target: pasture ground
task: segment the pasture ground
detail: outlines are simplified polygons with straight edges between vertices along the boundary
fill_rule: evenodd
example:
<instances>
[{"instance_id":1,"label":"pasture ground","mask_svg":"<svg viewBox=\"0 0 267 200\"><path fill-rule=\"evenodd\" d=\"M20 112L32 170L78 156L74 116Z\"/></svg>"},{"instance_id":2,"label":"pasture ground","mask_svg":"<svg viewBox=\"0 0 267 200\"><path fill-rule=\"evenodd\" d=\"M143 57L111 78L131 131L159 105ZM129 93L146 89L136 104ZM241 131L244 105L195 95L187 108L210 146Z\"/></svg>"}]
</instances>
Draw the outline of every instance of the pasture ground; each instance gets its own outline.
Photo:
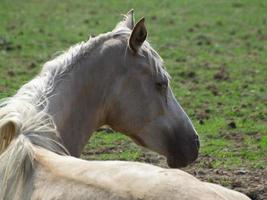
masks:
<instances>
[{"instance_id":1,"label":"pasture ground","mask_svg":"<svg viewBox=\"0 0 267 200\"><path fill-rule=\"evenodd\" d=\"M37 74L44 62L52 58L55 53L68 48L69 46L88 38L89 34L94 35L111 30L121 18L120 13L125 13L131 8L135 9L136 19L145 15L149 32L149 39L154 47L164 59L168 70L172 77L171 85L177 98L192 120L201 138L201 149L199 161L184 169L203 180L219 183L226 186L246 193L254 200L267 199L267 125L266 121L267 107L266 85L267 71L267 1L255 0L220 0L216 1L208 0L190 0L168 1L164 0L146 1L137 0L132 2L112 0L108 1L70 1L34 0L18 1L1 0L0 5L0 99L12 95L19 87ZM102 131L94 135L86 147L82 157L88 159L115 159L141 161L165 166L165 159L137 146L120 133Z\"/></svg>"}]
</instances>

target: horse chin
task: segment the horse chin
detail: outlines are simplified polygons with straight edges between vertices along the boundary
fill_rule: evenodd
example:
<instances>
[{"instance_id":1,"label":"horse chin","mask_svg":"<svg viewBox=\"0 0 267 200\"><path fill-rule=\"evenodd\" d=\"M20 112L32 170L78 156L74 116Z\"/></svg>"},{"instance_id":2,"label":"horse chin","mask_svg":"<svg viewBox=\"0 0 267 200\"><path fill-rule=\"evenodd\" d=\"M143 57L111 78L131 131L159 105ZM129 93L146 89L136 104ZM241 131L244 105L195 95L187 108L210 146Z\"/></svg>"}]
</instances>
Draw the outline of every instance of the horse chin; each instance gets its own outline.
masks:
<instances>
[{"instance_id":1,"label":"horse chin","mask_svg":"<svg viewBox=\"0 0 267 200\"><path fill-rule=\"evenodd\" d=\"M170 168L179 168L186 167L189 163L185 160L181 160L177 158L173 157L168 157L167 159L167 163Z\"/></svg>"}]
</instances>

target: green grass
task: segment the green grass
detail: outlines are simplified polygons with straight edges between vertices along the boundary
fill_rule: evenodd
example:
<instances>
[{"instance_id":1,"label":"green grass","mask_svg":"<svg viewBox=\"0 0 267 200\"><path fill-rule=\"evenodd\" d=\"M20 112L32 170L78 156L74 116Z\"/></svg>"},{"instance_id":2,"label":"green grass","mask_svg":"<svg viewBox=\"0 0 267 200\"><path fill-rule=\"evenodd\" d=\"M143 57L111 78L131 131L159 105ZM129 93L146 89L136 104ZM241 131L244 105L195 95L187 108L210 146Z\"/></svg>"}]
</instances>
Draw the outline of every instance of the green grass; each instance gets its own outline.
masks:
<instances>
[{"instance_id":1,"label":"green grass","mask_svg":"<svg viewBox=\"0 0 267 200\"><path fill-rule=\"evenodd\" d=\"M67 0L63 1L54 1L50 0L38 1L31 0L23 1L18 1L1 0L0 5L0 98L10 96L23 84L35 76L45 61L53 57L56 52L66 49L73 44L87 39L90 34L97 34L111 30L121 18L120 13L124 13L131 8L135 8L136 18L146 16L149 33L149 40L165 60L166 66L172 77L172 86L176 96L193 121L200 135L202 144L201 151L201 157L210 156L212 167L235 168L239 167L258 168L266 168L267 164L266 86L267 70L267 1L256 0L252 1L246 0L239 1L233 0L190 0L168 1L164 0L146 1L119 1L115 0L105 1L90 1L86 0L76 1ZM99 133L92 137L85 150L84 157L90 159L109 159L140 160L143 155L143 151L124 136L118 133L112 134ZM200 160L198 166L205 165L205 160ZM230 122L235 123L236 128L229 127Z\"/></svg>"}]
</instances>

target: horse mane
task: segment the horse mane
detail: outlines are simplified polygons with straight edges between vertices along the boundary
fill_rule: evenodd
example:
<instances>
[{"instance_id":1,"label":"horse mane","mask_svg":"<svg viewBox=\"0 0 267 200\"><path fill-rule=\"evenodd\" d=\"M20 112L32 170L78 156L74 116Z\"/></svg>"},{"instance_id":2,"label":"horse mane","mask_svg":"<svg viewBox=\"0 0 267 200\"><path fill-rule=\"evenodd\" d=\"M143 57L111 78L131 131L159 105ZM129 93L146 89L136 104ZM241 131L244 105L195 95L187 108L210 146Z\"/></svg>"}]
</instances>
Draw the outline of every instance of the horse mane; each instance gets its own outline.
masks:
<instances>
[{"instance_id":1,"label":"horse mane","mask_svg":"<svg viewBox=\"0 0 267 200\"><path fill-rule=\"evenodd\" d=\"M125 36L127 37L125 48L125 56L129 49L128 39L131 33L131 30L123 26L119 23L113 31L101 34L95 37L90 37L88 41L83 41L72 46L66 51L64 51L59 55L53 59L45 63L41 72L40 76L49 76L48 80L49 82L47 88L47 93L49 93L55 86L62 79L76 68L79 67L79 61L83 58L93 53L94 50L109 39ZM165 77L169 80L171 77L165 69L163 65L163 60L155 50L153 49L148 41L145 41L143 44L139 53L142 56L146 56L150 65L153 69L154 74L155 76L160 75Z\"/></svg>"},{"instance_id":2,"label":"horse mane","mask_svg":"<svg viewBox=\"0 0 267 200\"><path fill-rule=\"evenodd\" d=\"M29 195L32 187L30 186L34 171L33 169L34 165L34 150L33 145L47 149L61 155L68 155L68 152L63 145L62 145L54 124L50 116L43 111L39 111L35 105L21 99L17 99L13 97L4 101L0 105L0 183L0 199L10 200L17 199L29 199L27 195Z\"/></svg>"}]
</instances>

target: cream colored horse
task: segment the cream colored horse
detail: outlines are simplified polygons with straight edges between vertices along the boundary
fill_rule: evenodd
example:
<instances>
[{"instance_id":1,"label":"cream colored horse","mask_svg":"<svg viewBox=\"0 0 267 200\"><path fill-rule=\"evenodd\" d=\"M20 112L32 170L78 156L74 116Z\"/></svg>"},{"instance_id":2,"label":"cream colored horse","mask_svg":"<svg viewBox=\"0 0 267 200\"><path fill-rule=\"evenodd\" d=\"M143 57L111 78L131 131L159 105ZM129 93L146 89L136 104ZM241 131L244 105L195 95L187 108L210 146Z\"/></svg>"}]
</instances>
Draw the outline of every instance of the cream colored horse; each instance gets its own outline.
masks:
<instances>
[{"instance_id":1,"label":"cream colored horse","mask_svg":"<svg viewBox=\"0 0 267 200\"><path fill-rule=\"evenodd\" d=\"M15 96L2 102L0 108L0 200L79 199L101 200L106 199L130 199L137 200L162 199L181 200L194 199L198 200L249 199L243 194L213 184L202 182L188 174L179 170L161 168L150 165L132 162L114 161L86 161L69 156L69 151L74 155L79 154L82 146L88 138L83 134L90 123L89 132L105 123L110 124L115 129L124 131L140 144L166 155L171 166L184 166L196 158L198 150L198 143L196 133L189 119L175 100L168 85L167 73L162 69L162 63L158 55L145 40L147 34L143 18L133 27L133 15L132 10L125 19L111 32L90 41L71 48L67 53L46 64L41 74L20 89ZM90 74L94 77L97 72L105 69L109 72L103 80L112 80L107 87L108 91L104 91L92 84L93 78L86 82L84 78ZM98 98L89 100L87 89L89 83L92 89L98 90ZM110 57L90 61L86 59L99 54ZM87 111L93 111L94 117L90 116ZM74 98L70 90L78 93ZM128 97L132 97L139 102L131 101ZM156 132L153 136L149 128ZM114 81L113 73L118 75ZM132 107L128 108L126 103L130 103ZM79 105L75 98L81 100ZM79 124L81 128L74 129ZM95 64L98 68L90 67ZM138 116L142 119L134 119ZM100 109L100 105L105 107ZM77 74L81 75L78 79ZM145 114L141 115L142 110ZM81 118L85 116L90 118Z\"/></svg>"},{"instance_id":2,"label":"cream colored horse","mask_svg":"<svg viewBox=\"0 0 267 200\"><path fill-rule=\"evenodd\" d=\"M165 169L151 165L134 162L118 161L87 161L64 155L59 155L66 153L63 147L57 142L50 139L46 141L44 138L48 136L38 137L34 134L21 135L10 144L8 148L1 157L1 173L4 167L4 174L0 174L1 178L0 198L4 200L52 200L56 199L69 200L75 199L84 200L163 200L192 200L250 200L245 195L218 185L200 181L187 173L177 169ZM50 150L44 148L32 143L44 142L45 145L41 144ZM10 153L18 152L10 158Z\"/></svg>"}]
</instances>

